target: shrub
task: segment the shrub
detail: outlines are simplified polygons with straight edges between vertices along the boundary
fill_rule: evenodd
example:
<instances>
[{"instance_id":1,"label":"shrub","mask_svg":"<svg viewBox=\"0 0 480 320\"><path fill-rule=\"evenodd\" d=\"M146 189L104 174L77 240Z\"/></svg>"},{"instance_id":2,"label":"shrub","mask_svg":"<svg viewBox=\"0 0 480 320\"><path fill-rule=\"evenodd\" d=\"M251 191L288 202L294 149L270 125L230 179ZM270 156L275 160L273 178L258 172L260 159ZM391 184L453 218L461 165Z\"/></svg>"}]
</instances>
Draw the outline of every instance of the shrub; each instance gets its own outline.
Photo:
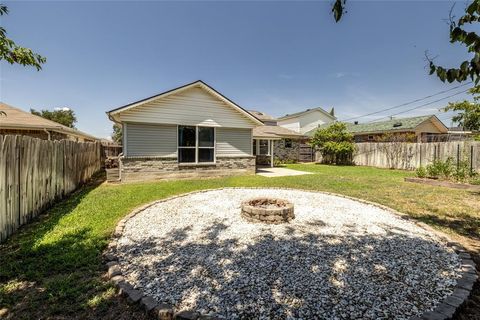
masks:
<instances>
[{"instance_id":1,"label":"shrub","mask_svg":"<svg viewBox=\"0 0 480 320\"><path fill-rule=\"evenodd\" d=\"M416 176L420 178L426 178L427 176L427 172L425 168L425 167L422 166L416 169Z\"/></svg>"},{"instance_id":2,"label":"shrub","mask_svg":"<svg viewBox=\"0 0 480 320\"><path fill-rule=\"evenodd\" d=\"M348 132L344 123L336 122L324 129L318 129L315 133L310 142L310 145L319 149L322 155L322 162L333 164L352 164L352 157L355 150L354 138L352 134Z\"/></svg>"},{"instance_id":3,"label":"shrub","mask_svg":"<svg viewBox=\"0 0 480 320\"><path fill-rule=\"evenodd\" d=\"M446 158L448 159L444 161L438 160L434 160L431 164L427 165L426 169L427 175L428 177L441 178L448 179L451 177L454 170L455 169L452 158Z\"/></svg>"}]
</instances>

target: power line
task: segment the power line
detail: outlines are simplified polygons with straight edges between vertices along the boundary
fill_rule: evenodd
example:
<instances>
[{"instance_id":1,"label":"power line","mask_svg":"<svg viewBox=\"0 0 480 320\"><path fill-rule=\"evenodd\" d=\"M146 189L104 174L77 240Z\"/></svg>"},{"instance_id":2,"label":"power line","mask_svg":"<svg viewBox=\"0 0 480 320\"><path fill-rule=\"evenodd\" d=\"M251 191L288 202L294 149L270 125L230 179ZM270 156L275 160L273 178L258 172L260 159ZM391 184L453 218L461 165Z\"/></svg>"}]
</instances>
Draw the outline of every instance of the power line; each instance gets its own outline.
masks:
<instances>
[{"instance_id":1,"label":"power line","mask_svg":"<svg viewBox=\"0 0 480 320\"><path fill-rule=\"evenodd\" d=\"M369 123L378 121L379 120L392 117L393 116L409 112L435 103L443 100L448 99L454 96L467 92L469 89L465 90L463 90L455 93L451 95L435 100L409 109L393 114L390 115L386 117L382 117L382 118L371 121L369 121Z\"/></svg>"},{"instance_id":2,"label":"power line","mask_svg":"<svg viewBox=\"0 0 480 320\"><path fill-rule=\"evenodd\" d=\"M359 116L348 118L340 121L344 122L376 114L391 110L405 106L424 100L428 99L435 96L451 91L470 84L473 82L469 82L465 83L451 88L446 90L441 91L437 93L417 99L404 103L384 109L383 109L370 113Z\"/></svg>"}]
</instances>

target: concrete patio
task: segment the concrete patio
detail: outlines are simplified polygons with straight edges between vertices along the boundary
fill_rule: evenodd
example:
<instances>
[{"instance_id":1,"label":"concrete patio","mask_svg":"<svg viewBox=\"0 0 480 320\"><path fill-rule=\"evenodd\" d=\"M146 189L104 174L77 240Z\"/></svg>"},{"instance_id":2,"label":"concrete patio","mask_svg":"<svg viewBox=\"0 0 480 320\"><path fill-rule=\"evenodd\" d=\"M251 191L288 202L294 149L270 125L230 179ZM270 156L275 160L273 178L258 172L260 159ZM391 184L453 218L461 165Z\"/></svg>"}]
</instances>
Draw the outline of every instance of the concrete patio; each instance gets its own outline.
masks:
<instances>
[{"instance_id":1,"label":"concrete patio","mask_svg":"<svg viewBox=\"0 0 480 320\"><path fill-rule=\"evenodd\" d=\"M266 177L274 177L291 176L295 176L308 174L312 174L311 172L307 172L303 171L295 170L290 169L281 167L258 167L256 170L256 174Z\"/></svg>"}]
</instances>

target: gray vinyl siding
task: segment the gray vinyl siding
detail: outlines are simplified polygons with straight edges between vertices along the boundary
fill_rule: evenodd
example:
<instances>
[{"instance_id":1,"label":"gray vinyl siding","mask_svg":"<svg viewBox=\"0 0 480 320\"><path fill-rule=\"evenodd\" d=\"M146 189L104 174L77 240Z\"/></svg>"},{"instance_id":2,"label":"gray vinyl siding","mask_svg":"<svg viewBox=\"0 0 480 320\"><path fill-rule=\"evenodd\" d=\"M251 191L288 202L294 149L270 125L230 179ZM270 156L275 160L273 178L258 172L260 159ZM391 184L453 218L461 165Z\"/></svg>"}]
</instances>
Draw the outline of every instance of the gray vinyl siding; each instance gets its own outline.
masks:
<instances>
[{"instance_id":1,"label":"gray vinyl siding","mask_svg":"<svg viewBox=\"0 0 480 320\"><path fill-rule=\"evenodd\" d=\"M252 128L257 125L249 118L217 98L200 88L192 88L183 92L146 103L120 113L119 117L122 122L176 124L219 127Z\"/></svg>"},{"instance_id":2,"label":"gray vinyl siding","mask_svg":"<svg viewBox=\"0 0 480 320\"><path fill-rule=\"evenodd\" d=\"M126 136L125 138L127 157L177 157L177 125L159 125L132 123L126 123Z\"/></svg>"},{"instance_id":3,"label":"gray vinyl siding","mask_svg":"<svg viewBox=\"0 0 480 320\"><path fill-rule=\"evenodd\" d=\"M248 156L252 155L252 129L232 128L224 128L216 128L216 157L223 157L227 156L234 157Z\"/></svg>"}]
</instances>

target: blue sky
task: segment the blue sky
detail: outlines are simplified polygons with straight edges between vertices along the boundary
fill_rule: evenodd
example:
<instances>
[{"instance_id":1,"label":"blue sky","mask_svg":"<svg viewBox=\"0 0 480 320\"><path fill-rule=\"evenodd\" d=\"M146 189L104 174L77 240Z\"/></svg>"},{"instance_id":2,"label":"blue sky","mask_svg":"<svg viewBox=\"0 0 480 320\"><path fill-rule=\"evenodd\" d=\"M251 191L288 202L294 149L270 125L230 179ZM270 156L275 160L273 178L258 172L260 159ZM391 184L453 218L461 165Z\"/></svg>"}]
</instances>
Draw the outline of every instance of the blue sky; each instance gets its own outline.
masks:
<instances>
[{"instance_id":1,"label":"blue sky","mask_svg":"<svg viewBox=\"0 0 480 320\"><path fill-rule=\"evenodd\" d=\"M105 115L105 111L199 79L203 80L245 108L260 110L277 116L319 106L329 109L334 106L339 119L361 115L449 89L459 84L444 84L427 72L424 50L429 50L442 65L453 66L468 57L464 49L448 42L448 26L445 21L453 2L415 1L347 1L348 11L341 23L335 24L330 13L330 1L294 1L290 2L256 1L241 2L223 1L170 2L160 1L134 2L36 1L32 2L6 1L11 13L0 21L12 39L48 57L43 71L0 63L0 100L26 110L68 106L76 111L79 129L100 137L107 137L111 132L111 123ZM406 113L401 116L436 113L448 100ZM428 102L468 88L463 87L423 102ZM455 11L460 14L466 3L458 1ZM398 112L415 107L418 103L393 111ZM459 95L449 100L458 100L469 96ZM449 114L441 116L449 126ZM376 119L366 116L361 122ZM387 116L393 112L382 113L380 117Z\"/></svg>"}]
</instances>

